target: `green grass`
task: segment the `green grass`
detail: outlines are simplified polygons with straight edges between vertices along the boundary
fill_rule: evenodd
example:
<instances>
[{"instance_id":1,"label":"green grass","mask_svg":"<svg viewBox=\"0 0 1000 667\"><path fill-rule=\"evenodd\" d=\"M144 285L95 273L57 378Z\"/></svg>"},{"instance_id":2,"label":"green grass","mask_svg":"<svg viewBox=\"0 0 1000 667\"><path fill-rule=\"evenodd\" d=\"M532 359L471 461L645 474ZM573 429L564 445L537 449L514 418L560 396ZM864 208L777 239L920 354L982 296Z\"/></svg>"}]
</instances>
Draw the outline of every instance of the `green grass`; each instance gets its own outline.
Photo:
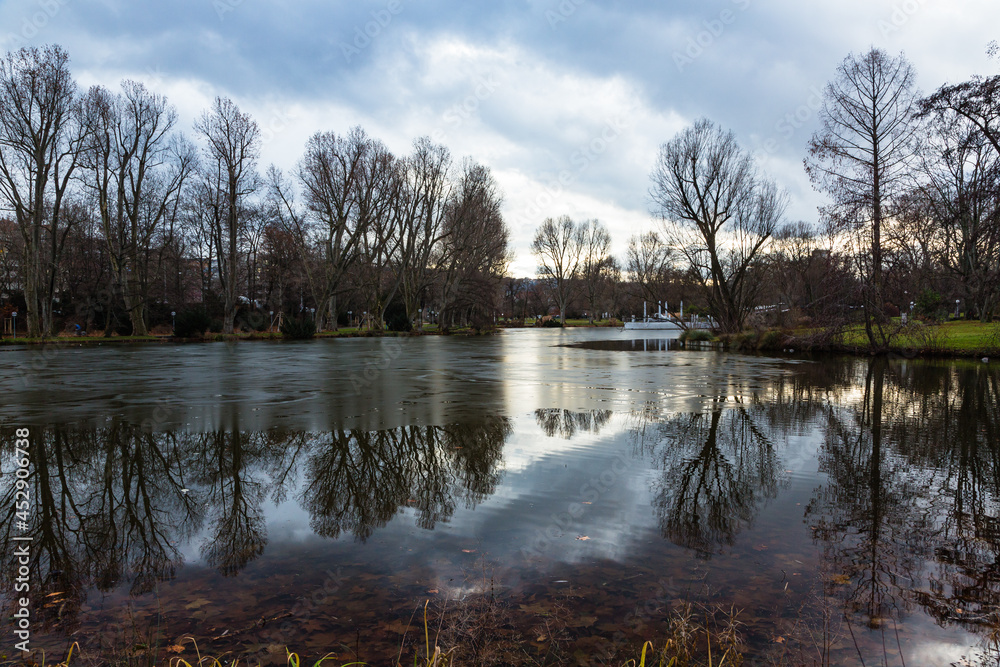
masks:
<instances>
[{"instance_id":1,"label":"green grass","mask_svg":"<svg viewBox=\"0 0 1000 667\"><path fill-rule=\"evenodd\" d=\"M713 342L717 340L715 336L711 331L703 329L686 329L679 335L679 340L682 342Z\"/></svg>"},{"instance_id":2,"label":"green grass","mask_svg":"<svg viewBox=\"0 0 1000 667\"><path fill-rule=\"evenodd\" d=\"M891 349L899 351L909 351L947 353L966 355L993 354L1000 352L1000 323L985 323L959 320L936 324L913 323L903 328L890 344ZM845 331L836 342L848 347L867 348L868 342L863 326L857 325Z\"/></svg>"}]
</instances>

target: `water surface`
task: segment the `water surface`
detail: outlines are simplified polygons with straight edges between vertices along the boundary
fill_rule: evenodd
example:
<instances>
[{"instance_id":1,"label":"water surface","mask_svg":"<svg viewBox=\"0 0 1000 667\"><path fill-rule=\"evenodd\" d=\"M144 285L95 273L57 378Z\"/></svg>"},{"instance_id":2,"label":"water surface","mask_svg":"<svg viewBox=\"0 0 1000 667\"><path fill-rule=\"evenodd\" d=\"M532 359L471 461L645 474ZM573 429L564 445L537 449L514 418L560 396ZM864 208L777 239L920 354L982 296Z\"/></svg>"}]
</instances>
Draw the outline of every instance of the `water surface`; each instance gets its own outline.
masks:
<instances>
[{"instance_id":1,"label":"water surface","mask_svg":"<svg viewBox=\"0 0 1000 667\"><path fill-rule=\"evenodd\" d=\"M32 428L32 567L36 646L58 649L77 639L88 651L140 644L135 634L159 628L164 647L191 633L202 646L284 664L285 645L316 659L329 651L383 665L413 652L418 609L429 599L432 616L443 613L442 640L460 644L472 664L482 636L529 664L620 664L646 639L665 637L671 615L687 603L721 621L721 608L739 608L744 640L755 659L809 664L827 654L831 664L942 665L969 659L989 661L1000 596L996 491L1000 482L1000 369L994 364L878 359L779 359L673 348L659 332L515 330L487 338L434 337L170 346L0 350L3 431ZM13 590L13 453L7 436L3 467L3 592Z\"/></svg>"}]
</instances>

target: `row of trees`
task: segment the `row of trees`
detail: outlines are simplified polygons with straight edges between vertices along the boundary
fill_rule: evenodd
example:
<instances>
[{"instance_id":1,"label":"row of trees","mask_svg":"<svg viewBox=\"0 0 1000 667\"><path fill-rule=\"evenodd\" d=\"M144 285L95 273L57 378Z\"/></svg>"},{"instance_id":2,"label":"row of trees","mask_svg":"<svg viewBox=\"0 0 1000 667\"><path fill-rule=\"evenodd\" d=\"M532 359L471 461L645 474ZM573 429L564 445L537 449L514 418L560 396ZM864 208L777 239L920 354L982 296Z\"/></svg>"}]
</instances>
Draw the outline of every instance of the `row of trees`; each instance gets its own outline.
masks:
<instances>
[{"instance_id":1,"label":"row of trees","mask_svg":"<svg viewBox=\"0 0 1000 667\"><path fill-rule=\"evenodd\" d=\"M997 88L1000 77L976 77L958 85L945 85L934 94L923 99L916 89L914 67L901 55L894 57L874 48L863 55L851 55L839 66L836 77L827 87L820 131L812 138L805 166L815 186L829 196L831 204L821 212L826 223L843 241L853 261L853 269L861 279L865 326L872 347L884 347L893 329L884 305L899 281L928 286L951 282L951 293L965 301L967 312L985 321L995 314L1000 293L1000 144L996 119L1000 106Z\"/></svg>"},{"instance_id":2,"label":"row of trees","mask_svg":"<svg viewBox=\"0 0 1000 667\"><path fill-rule=\"evenodd\" d=\"M820 225L783 221L788 198L728 132L704 118L662 145L651 175L650 196L662 227L631 239L623 265L610 256L608 231L596 221L547 220L539 227L532 248L539 261L538 273L549 286L562 317L574 290L587 292L586 307L595 312L596 285L616 281L624 264L627 298L676 303L685 297L706 309L723 332L740 332L761 312L790 312L830 326L862 320L872 349L884 349L901 326L892 317L916 306L926 316L942 311L943 295L963 303L966 315L986 321L997 314L1000 286L1000 76L974 78L922 98L915 87L913 66L901 55L893 57L875 48L846 58L825 91L820 130L811 138L805 168L815 187L830 198L820 212Z\"/></svg>"},{"instance_id":3,"label":"row of trees","mask_svg":"<svg viewBox=\"0 0 1000 667\"><path fill-rule=\"evenodd\" d=\"M703 118L662 146L652 171L650 196L661 227L633 237L623 259L612 257L610 231L597 220L546 219L532 241L540 282L508 279L500 288L511 257L500 191L488 168L468 160L455 164L446 147L418 138L407 156L398 156L362 129L314 134L292 172L258 168L263 133L255 121L231 100L218 97L194 124L195 144L179 133L177 113L165 98L130 80L115 92L99 86L79 92L60 46L9 52L0 62L0 227L0 293L8 295L6 310L22 309L29 336L56 333L58 318L142 334L180 308L200 303L218 318L220 331L266 323L265 312L314 312L319 328L334 328L351 312L375 327L394 319L403 329L433 310L443 325L485 323L497 312L572 310L623 316L640 312L642 301L690 304L709 313L722 331L740 331L760 312L789 312L828 325L863 320L872 349L883 349L897 330L893 316L916 301L927 313L939 308L942 296L964 302L966 314L986 320L995 315L1000 295L1000 76L974 78L922 98L915 88L913 68L906 59L875 49L846 57L828 88L804 165L816 188L830 196L817 224L784 222L788 198L730 133Z\"/></svg>"},{"instance_id":4,"label":"row of trees","mask_svg":"<svg viewBox=\"0 0 1000 667\"><path fill-rule=\"evenodd\" d=\"M287 176L272 166L262 174L258 166L263 135L257 122L228 98L217 98L193 125L197 145L177 130L178 114L165 98L135 81L124 81L118 93L99 86L79 93L64 49L52 46L7 53L0 63L0 207L9 217L0 221L0 292L21 295L28 336L56 333L56 315L76 314L90 324L101 315L109 330L118 311L134 335L148 333L150 316L199 302L219 315L223 332L233 332L240 311L314 311L320 327L333 327L347 311L367 314L370 325L381 326L392 303L397 305L409 323L433 307L445 325L491 317L510 258L507 227L501 215L502 196L489 169L468 159L456 165L447 149L421 137L407 156L398 156L358 127L345 134L323 131L312 136L296 169Z\"/></svg>"}]
</instances>

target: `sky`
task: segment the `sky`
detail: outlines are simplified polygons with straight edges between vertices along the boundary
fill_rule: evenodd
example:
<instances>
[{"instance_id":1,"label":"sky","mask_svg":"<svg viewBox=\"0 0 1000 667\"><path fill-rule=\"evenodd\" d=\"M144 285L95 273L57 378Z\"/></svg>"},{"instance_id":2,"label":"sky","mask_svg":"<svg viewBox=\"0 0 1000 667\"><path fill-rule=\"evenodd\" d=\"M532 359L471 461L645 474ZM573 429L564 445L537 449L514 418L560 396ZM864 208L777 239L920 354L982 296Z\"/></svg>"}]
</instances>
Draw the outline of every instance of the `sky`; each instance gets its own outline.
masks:
<instances>
[{"instance_id":1,"label":"sky","mask_svg":"<svg viewBox=\"0 0 1000 667\"><path fill-rule=\"evenodd\" d=\"M701 116L731 130L791 198L786 219L815 222L824 197L813 190L802 168L807 142L816 128L822 90L846 55L876 46L894 55L903 52L916 68L919 89L926 93L977 74L997 74L1000 62L986 57L987 43L1000 37L1000 4L994 0L674 0L498 0L488 3L451 0L300 0L293 2L254 0L0 0L0 50L58 42L69 52L73 72L82 88L99 84L115 89L123 78L137 79L168 98L179 112L178 128L193 138L193 123L215 96L228 96L258 121L263 133L261 171L271 163L292 174L310 135L320 131L344 132L358 124L400 156L409 152L415 138L426 135L449 148L457 166L465 156L490 167L504 193L504 210L515 252L511 275L533 275L536 267L529 247L535 230L546 217L598 218L611 230L614 253L623 258L629 237L658 226L649 196L650 176L659 146Z\"/></svg>"}]
</instances>

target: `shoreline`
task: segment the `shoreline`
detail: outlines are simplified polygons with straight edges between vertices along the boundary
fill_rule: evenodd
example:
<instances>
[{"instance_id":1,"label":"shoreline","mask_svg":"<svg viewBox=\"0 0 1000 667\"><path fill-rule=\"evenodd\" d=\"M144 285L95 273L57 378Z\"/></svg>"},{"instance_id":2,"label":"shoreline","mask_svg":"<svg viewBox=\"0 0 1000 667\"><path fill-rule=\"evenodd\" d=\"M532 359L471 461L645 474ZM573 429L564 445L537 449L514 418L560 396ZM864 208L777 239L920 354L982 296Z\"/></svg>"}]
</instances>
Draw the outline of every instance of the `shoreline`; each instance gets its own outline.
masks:
<instances>
[{"instance_id":1,"label":"shoreline","mask_svg":"<svg viewBox=\"0 0 1000 667\"><path fill-rule=\"evenodd\" d=\"M985 324L960 321L928 327L939 333L957 325L980 329L974 343L959 347L946 337L932 341L928 344L898 343L873 353L866 345L823 340L822 336L806 335L785 329L767 329L736 334L714 336L709 340L690 340L685 342L685 348L746 353L775 353L799 356L816 353L865 357L885 355L909 358L964 359L1000 358L1000 323ZM74 347L116 345L167 344L200 344L226 342L278 342L295 340L276 332L253 332L232 334L209 334L203 337L181 338L167 335L131 336L62 336L33 339L23 338L0 338L0 346L39 346ZM540 326L501 326L486 330L456 329L446 333L435 330L400 332L347 329L317 333L314 339L373 338L390 338L432 336L490 336L507 329L545 329ZM564 328L622 328L617 324L589 324L585 322L567 324Z\"/></svg>"}]
</instances>

